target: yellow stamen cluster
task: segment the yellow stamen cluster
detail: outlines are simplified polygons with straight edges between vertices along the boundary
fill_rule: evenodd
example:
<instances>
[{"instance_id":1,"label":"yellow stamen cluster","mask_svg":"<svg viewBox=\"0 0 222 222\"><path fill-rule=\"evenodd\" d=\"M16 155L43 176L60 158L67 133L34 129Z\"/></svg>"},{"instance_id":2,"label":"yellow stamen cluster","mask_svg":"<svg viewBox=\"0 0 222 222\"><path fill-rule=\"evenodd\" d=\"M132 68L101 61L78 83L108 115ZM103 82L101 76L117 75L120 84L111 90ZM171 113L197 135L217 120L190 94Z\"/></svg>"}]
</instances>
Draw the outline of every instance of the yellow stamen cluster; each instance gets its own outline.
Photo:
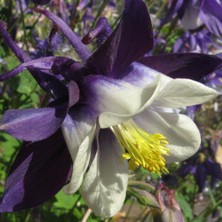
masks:
<instances>
[{"instance_id":1,"label":"yellow stamen cluster","mask_svg":"<svg viewBox=\"0 0 222 222\"><path fill-rule=\"evenodd\" d=\"M165 160L163 155L169 155L169 150L166 146L168 143L165 137L161 134L149 134L139 127L132 121L128 121L121 124L111 127L111 128L117 139L119 143L124 150L125 153L121 156L125 159L129 160L129 165L130 169L134 170L138 167L141 166L150 171L150 172L154 172L160 175L162 172L167 174L168 170L165 166Z\"/></svg>"}]
</instances>

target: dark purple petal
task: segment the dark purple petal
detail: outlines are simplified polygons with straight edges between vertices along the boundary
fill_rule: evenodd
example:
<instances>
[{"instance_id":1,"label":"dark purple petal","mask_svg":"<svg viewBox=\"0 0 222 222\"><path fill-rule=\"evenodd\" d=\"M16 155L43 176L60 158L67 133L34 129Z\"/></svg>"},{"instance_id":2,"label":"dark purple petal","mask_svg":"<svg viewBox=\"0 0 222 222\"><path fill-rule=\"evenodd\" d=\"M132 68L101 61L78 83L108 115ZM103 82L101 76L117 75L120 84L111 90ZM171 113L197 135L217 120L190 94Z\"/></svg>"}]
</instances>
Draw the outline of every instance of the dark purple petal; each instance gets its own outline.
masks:
<instances>
[{"instance_id":1,"label":"dark purple petal","mask_svg":"<svg viewBox=\"0 0 222 222\"><path fill-rule=\"evenodd\" d=\"M200 16L202 20L209 30L213 33L219 36L221 36L222 34L222 12L221 14L222 9L222 5L215 0L203 0L202 3L200 12Z\"/></svg>"},{"instance_id":2,"label":"dark purple petal","mask_svg":"<svg viewBox=\"0 0 222 222\"><path fill-rule=\"evenodd\" d=\"M121 71L123 70L130 64L141 57L147 52L152 49L153 45L153 36L151 23L148 11L144 2L140 0L126 0L125 8L123 13L122 18L119 24L115 30L105 43L91 56L87 62L87 64L95 69L97 73L102 73L105 75L109 75L118 78Z\"/></svg>"},{"instance_id":3,"label":"dark purple petal","mask_svg":"<svg viewBox=\"0 0 222 222\"><path fill-rule=\"evenodd\" d=\"M196 166L194 166L189 163L184 163L178 170L177 172L180 177L184 177L187 176L187 175L192 173L196 171Z\"/></svg>"},{"instance_id":4,"label":"dark purple petal","mask_svg":"<svg viewBox=\"0 0 222 222\"><path fill-rule=\"evenodd\" d=\"M145 65L169 76L173 78L186 78L194 80L200 80L206 75L222 67L222 60L219 58L215 56L203 54L195 53L171 53L173 54L168 54L153 56L145 57L137 61Z\"/></svg>"},{"instance_id":5,"label":"dark purple petal","mask_svg":"<svg viewBox=\"0 0 222 222\"><path fill-rule=\"evenodd\" d=\"M212 179L217 179L222 180L222 170L220 164L214 161L207 159L205 164L206 166L207 172L210 176L211 174Z\"/></svg>"},{"instance_id":6,"label":"dark purple petal","mask_svg":"<svg viewBox=\"0 0 222 222\"><path fill-rule=\"evenodd\" d=\"M0 212L8 212L35 207L53 197L63 186L69 179L70 177L72 166L72 161L60 130L48 139L32 143L25 143L19 152L11 168L6 182L5 191L1 200L0 207Z\"/></svg>"},{"instance_id":7,"label":"dark purple petal","mask_svg":"<svg viewBox=\"0 0 222 222\"><path fill-rule=\"evenodd\" d=\"M80 57L82 59L85 61L90 57L91 53L87 47L82 43L80 38L76 35L66 23L54 14L44 9L37 8L36 11L44 15L48 18L59 27L59 28L63 33L75 50Z\"/></svg>"},{"instance_id":8,"label":"dark purple petal","mask_svg":"<svg viewBox=\"0 0 222 222\"><path fill-rule=\"evenodd\" d=\"M205 186L206 181L207 177L207 174L206 169L204 165L205 164L199 163L201 164L197 164L196 173L195 172L194 177L199 189L199 192L202 192Z\"/></svg>"},{"instance_id":9,"label":"dark purple petal","mask_svg":"<svg viewBox=\"0 0 222 222\"><path fill-rule=\"evenodd\" d=\"M36 141L44 139L50 136L57 131L64 119L67 112L68 105L65 102L64 104L55 108L28 109L22 110L10 110L6 111L3 117L2 122L2 126L1 124L0 129L19 139L27 141Z\"/></svg>"},{"instance_id":10,"label":"dark purple petal","mask_svg":"<svg viewBox=\"0 0 222 222\"><path fill-rule=\"evenodd\" d=\"M65 84L54 76L53 76L47 73L49 72L44 71L29 69L30 72L35 75L36 78L41 87L54 98L60 98L64 97L68 95L68 89Z\"/></svg>"}]
</instances>

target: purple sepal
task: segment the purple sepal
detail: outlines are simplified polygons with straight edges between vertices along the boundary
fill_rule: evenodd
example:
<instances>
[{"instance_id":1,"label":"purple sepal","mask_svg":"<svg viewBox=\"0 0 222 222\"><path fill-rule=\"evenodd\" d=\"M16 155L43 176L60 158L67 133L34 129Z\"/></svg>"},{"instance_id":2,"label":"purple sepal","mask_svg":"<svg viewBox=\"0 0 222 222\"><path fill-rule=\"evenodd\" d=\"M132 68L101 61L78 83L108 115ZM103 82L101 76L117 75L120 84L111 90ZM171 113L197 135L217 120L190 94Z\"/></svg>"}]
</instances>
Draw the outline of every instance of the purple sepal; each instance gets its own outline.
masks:
<instances>
[{"instance_id":1,"label":"purple sepal","mask_svg":"<svg viewBox=\"0 0 222 222\"><path fill-rule=\"evenodd\" d=\"M141 57L150 50L152 49L153 45L153 38L152 27L148 11L144 2L140 0L125 0L125 8L123 13L122 18L118 26L104 44L87 60L87 64L95 69L96 73L101 73L114 77L120 77L120 73L130 64Z\"/></svg>"},{"instance_id":2,"label":"purple sepal","mask_svg":"<svg viewBox=\"0 0 222 222\"><path fill-rule=\"evenodd\" d=\"M30 70L32 69L28 70L34 75L35 75L36 79L42 88L54 98L60 98L68 95L68 89L66 85L61 81L54 76L53 76L49 74L45 71L35 70Z\"/></svg>"},{"instance_id":3,"label":"purple sepal","mask_svg":"<svg viewBox=\"0 0 222 222\"><path fill-rule=\"evenodd\" d=\"M186 78L194 80L200 80L206 75L222 67L222 60L218 57L210 55L203 54L197 53L171 53L173 54L168 54L153 56L145 57L137 61L145 65L169 76L173 78Z\"/></svg>"},{"instance_id":4,"label":"purple sepal","mask_svg":"<svg viewBox=\"0 0 222 222\"><path fill-rule=\"evenodd\" d=\"M198 165L197 163L196 172L194 175L194 177L199 189L199 192L202 192L205 186L207 175L207 171L205 165L204 167L204 163L199 163Z\"/></svg>"},{"instance_id":5,"label":"purple sepal","mask_svg":"<svg viewBox=\"0 0 222 222\"><path fill-rule=\"evenodd\" d=\"M14 109L6 111L3 117L2 122L2 126L1 124L0 129L19 139L26 141L35 141L42 140L50 136L57 131L65 117L69 104L65 103L55 108L46 108L34 109L14 110Z\"/></svg>"},{"instance_id":6,"label":"purple sepal","mask_svg":"<svg viewBox=\"0 0 222 222\"><path fill-rule=\"evenodd\" d=\"M38 206L52 197L63 187L65 183L69 180L72 168L72 161L61 132L60 130L53 135L45 140L32 143L25 143L20 150L9 172L5 187L5 191L1 200L0 207L0 212L10 212Z\"/></svg>"},{"instance_id":7,"label":"purple sepal","mask_svg":"<svg viewBox=\"0 0 222 222\"><path fill-rule=\"evenodd\" d=\"M18 66L2 75L0 75L0 81L4 81L22 72L27 69L44 70L49 70L60 60L64 62L64 63L71 60L73 63L74 61L65 57L59 57L51 56L49 57L45 57L33 60L28 61L23 63L19 65Z\"/></svg>"},{"instance_id":8,"label":"purple sepal","mask_svg":"<svg viewBox=\"0 0 222 222\"><path fill-rule=\"evenodd\" d=\"M216 184L216 183L218 180L222 180L222 170L220 164L216 162L211 160L207 160L206 163L206 168L209 175L211 175L211 179L210 184L212 188L214 188Z\"/></svg>"}]
</instances>

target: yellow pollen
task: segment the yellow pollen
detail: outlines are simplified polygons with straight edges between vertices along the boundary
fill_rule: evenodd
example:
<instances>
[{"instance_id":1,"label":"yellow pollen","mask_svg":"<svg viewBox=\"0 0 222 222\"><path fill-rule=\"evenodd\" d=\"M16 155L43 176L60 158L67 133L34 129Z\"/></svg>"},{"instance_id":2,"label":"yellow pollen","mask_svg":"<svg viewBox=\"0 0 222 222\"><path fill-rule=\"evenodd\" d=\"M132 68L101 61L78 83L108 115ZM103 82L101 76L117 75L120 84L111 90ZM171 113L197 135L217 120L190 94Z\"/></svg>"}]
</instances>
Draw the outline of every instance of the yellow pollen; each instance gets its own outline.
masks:
<instances>
[{"instance_id":1,"label":"yellow pollen","mask_svg":"<svg viewBox=\"0 0 222 222\"><path fill-rule=\"evenodd\" d=\"M141 166L150 171L150 172L154 172L160 175L162 173L169 173L165 165L166 164L163 155L168 156L169 154L169 150L166 146L168 143L165 137L161 134L150 134L146 132L135 124L132 120L111 127L111 129L115 135L119 143L124 150L125 153L122 156L124 159L129 160L129 169L134 170L140 166Z\"/></svg>"}]
</instances>

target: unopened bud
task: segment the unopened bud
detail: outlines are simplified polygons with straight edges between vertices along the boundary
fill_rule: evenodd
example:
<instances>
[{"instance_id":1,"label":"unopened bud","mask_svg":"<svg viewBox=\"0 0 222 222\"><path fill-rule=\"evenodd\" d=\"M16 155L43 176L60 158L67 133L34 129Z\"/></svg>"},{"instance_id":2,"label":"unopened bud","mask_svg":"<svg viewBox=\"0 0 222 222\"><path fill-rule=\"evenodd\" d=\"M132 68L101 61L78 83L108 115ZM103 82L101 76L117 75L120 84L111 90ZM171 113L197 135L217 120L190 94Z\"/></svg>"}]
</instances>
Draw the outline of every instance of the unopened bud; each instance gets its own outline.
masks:
<instances>
[{"instance_id":1,"label":"unopened bud","mask_svg":"<svg viewBox=\"0 0 222 222\"><path fill-rule=\"evenodd\" d=\"M175 208L173 209L174 208L169 209L171 208L167 208L163 211L162 218L162 222L185 222L185 221L182 214L181 210L179 210Z\"/></svg>"},{"instance_id":2,"label":"unopened bud","mask_svg":"<svg viewBox=\"0 0 222 222\"><path fill-rule=\"evenodd\" d=\"M174 192L174 191L167 188L164 184L160 184L157 191L158 201L160 205L162 212L162 218L161 222L185 222L181 209L175 197Z\"/></svg>"},{"instance_id":3,"label":"unopened bud","mask_svg":"<svg viewBox=\"0 0 222 222\"><path fill-rule=\"evenodd\" d=\"M160 205L159 205L157 200L155 196L149 192L147 191L135 188L131 188L133 189L130 189L131 194L138 199L139 202L144 205L147 206L156 208L160 208Z\"/></svg>"}]
</instances>

